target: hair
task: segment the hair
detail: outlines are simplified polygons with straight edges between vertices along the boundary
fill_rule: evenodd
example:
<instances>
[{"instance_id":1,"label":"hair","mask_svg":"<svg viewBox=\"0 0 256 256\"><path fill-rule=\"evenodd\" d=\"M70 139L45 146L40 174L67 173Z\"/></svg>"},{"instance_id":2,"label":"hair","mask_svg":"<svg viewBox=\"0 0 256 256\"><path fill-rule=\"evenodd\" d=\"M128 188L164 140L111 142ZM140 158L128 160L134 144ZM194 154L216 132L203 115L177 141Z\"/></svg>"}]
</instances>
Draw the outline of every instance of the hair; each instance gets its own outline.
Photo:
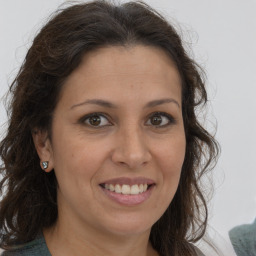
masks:
<instances>
[{"instance_id":1,"label":"hair","mask_svg":"<svg viewBox=\"0 0 256 256\"><path fill-rule=\"evenodd\" d=\"M156 47L163 50L173 61L177 67L182 81L182 111L184 123L186 140L186 151L179 184L175 195L170 205L161 218L153 225L150 235L150 242L160 255L195 255L195 250L193 244L202 238L205 232L207 223L207 203L199 183L202 175L212 169L218 155L218 145L213 136L201 126L196 115L196 108L208 103L203 73L199 66L189 57L184 48L180 37L172 25L167 22L161 15L143 2L130 2L122 4L114 4L107 1L98 0L87 3L80 3L62 9L55 13L35 38L16 77L10 86L9 93L10 98L7 107L9 120L7 132L0 145L0 155L3 162L0 170L3 177L0 183L0 191L2 195L0 206L0 247L7 248L13 244L33 240L40 231L53 225L58 217L57 198L57 182L54 172L46 173L41 170L40 163L32 138L33 131L37 129L51 133L52 114L58 101L61 89L66 79L79 65L84 55L90 51L109 46L129 46L142 45Z\"/></svg>"}]
</instances>

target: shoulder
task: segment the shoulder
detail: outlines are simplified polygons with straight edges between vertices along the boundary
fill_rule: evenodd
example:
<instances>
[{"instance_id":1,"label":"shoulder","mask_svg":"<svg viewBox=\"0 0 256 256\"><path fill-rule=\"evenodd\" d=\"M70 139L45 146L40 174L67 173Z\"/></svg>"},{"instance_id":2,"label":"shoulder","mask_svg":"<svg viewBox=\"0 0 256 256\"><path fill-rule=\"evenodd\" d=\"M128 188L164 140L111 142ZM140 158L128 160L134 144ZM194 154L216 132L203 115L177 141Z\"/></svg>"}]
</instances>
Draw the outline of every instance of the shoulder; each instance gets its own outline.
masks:
<instances>
[{"instance_id":1,"label":"shoulder","mask_svg":"<svg viewBox=\"0 0 256 256\"><path fill-rule=\"evenodd\" d=\"M44 239L43 235L39 235L36 239L32 241L25 244L14 246L13 246L8 250L4 251L1 255L2 256L51 256Z\"/></svg>"},{"instance_id":2,"label":"shoulder","mask_svg":"<svg viewBox=\"0 0 256 256\"><path fill-rule=\"evenodd\" d=\"M253 224L246 224L235 227L229 231L229 236L233 246L238 256L245 256L249 255L256 256L256 218Z\"/></svg>"},{"instance_id":3,"label":"shoulder","mask_svg":"<svg viewBox=\"0 0 256 256\"><path fill-rule=\"evenodd\" d=\"M205 256L205 254L203 254L201 250L199 248L195 247L194 247L196 254L196 256Z\"/></svg>"}]
</instances>

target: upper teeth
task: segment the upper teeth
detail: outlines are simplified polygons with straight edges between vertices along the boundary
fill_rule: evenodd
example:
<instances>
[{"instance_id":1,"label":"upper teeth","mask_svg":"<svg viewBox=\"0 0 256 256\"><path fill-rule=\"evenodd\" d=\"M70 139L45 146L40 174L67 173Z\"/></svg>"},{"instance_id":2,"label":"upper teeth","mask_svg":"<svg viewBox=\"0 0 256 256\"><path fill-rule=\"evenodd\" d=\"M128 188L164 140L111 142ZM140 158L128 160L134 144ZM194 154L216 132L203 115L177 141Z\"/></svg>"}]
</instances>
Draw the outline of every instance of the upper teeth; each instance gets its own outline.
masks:
<instances>
[{"instance_id":1,"label":"upper teeth","mask_svg":"<svg viewBox=\"0 0 256 256\"><path fill-rule=\"evenodd\" d=\"M117 185L110 184L106 184L104 185L105 189L107 189L116 193L121 193L127 195L137 195L137 194L145 192L147 190L148 186L147 184L136 184L131 186L126 184L122 185L116 184Z\"/></svg>"}]
</instances>

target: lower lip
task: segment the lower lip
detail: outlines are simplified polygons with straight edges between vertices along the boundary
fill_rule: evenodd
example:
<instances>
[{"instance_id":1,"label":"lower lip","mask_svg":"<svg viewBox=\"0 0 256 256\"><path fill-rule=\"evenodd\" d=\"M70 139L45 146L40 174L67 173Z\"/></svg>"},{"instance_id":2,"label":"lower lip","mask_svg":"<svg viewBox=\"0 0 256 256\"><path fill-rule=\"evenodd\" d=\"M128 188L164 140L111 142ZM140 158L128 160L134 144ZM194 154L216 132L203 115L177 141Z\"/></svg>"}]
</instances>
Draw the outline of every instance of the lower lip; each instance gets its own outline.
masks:
<instances>
[{"instance_id":1,"label":"lower lip","mask_svg":"<svg viewBox=\"0 0 256 256\"><path fill-rule=\"evenodd\" d=\"M145 192L135 195L127 195L116 193L101 187L101 188L105 194L106 195L112 200L120 204L130 206L137 205L142 203L146 201L150 196L152 192L152 190L154 186L152 184Z\"/></svg>"}]
</instances>

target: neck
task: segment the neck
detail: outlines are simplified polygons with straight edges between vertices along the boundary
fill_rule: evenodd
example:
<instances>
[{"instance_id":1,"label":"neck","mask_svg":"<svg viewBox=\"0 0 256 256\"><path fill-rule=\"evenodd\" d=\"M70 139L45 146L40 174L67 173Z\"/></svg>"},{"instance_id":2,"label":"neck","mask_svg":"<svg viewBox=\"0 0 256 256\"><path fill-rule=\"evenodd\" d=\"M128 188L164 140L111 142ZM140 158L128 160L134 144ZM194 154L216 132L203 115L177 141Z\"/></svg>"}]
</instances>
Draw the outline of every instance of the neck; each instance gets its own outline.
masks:
<instances>
[{"instance_id":1,"label":"neck","mask_svg":"<svg viewBox=\"0 0 256 256\"><path fill-rule=\"evenodd\" d=\"M78 256L82 255L87 256L97 255L98 256L131 256L129 255L138 256L154 256L158 255L149 242L149 238L150 230L141 234L125 235L108 233L103 231L97 233L93 228L88 227L81 229L81 226L76 226L73 222L67 222L63 225L59 220L53 227L52 227L44 231L45 240L50 251L53 256L64 256L69 255ZM72 226L67 224L68 223L72 223Z\"/></svg>"}]
</instances>

